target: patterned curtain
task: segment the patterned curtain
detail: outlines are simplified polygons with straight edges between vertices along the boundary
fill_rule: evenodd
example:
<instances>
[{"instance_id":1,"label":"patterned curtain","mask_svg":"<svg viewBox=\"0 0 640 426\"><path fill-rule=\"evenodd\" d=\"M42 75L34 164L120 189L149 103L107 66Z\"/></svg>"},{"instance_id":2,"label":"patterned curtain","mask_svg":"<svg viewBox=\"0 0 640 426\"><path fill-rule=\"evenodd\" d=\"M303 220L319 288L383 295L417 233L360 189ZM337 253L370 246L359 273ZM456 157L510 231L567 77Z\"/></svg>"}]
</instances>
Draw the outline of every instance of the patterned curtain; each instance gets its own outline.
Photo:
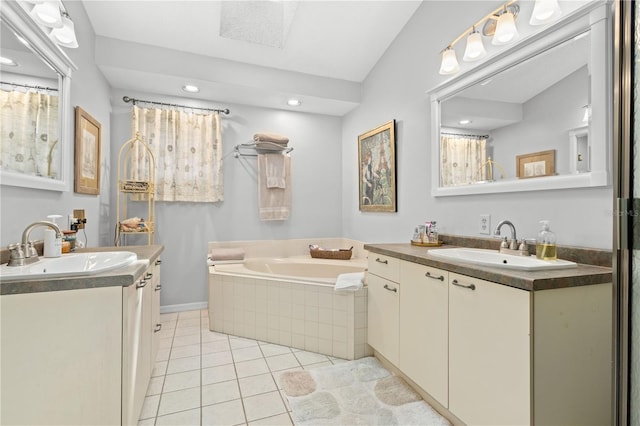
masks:
<instances>
[{"instance_id":1,"label":"patterned curtain","mask_svg":"<svg viewBox=\"0 0 640 426\"><path fill-rule=\"evenodd\" d=\"M0 153L0 166L5 170L38 176L50 177L55 179L60 177L60 150L58 146L58 96L42 93L0 90Z\"/></svg>"},{"instance_id":2,"label":"patterned curtain","mask_svg":"<svg viewBox=\"0 0 640 426\"><path fill-rule=\"evenodd\" d=\"M191 202L214 202L223 200L222 145L220 118L218 113L199 114L170 109L140 108L134 105L132 120L133 135L137 131L144 137L154 155L156 164L156 201ZM132 167L136 178L145 179L144 155L137 159L138 173L135 173L136 167Z\"/></svg>"},{"instance_id":3,"label":"patterned curtain","mask_svg":"<svg viewBox=\"0 0 640 426\"><path fill-rule=\"evenodd\" d=\"M441 187L451 186L468 184L486 179L486 169L482 165L487 161L486 150L486 139L482 138L457 135L443 135L441 137Z\"/></svg>"}]
</instances>

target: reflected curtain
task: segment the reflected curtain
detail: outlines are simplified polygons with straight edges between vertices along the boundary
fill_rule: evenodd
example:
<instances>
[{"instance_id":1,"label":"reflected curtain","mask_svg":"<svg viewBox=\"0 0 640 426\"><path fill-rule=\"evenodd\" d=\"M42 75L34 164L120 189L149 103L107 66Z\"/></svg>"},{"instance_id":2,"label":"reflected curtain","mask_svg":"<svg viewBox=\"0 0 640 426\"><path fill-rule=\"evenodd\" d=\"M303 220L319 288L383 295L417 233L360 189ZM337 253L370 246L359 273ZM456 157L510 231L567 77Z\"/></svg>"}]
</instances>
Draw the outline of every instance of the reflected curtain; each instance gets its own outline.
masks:
<instances>
[{"instance_id":1,"label":"reflected curtain","mask_svg":"<svg viewBox=\"0 0 640 426\"><path fill-rule=\"evenodd\" d=\"M481 137L456 135L450 134L441 134L441 159L440 157L441 183L442 187L468 184L486 179L486 170L483 166L487 159L486 150L486 139Z\"/></svg>"},{"instance_id":2,"label":"reflected curtain","mask_svg":"<svg viewBox=\"0 0 640 426\"><path fill-rule=\"evenodd\" d=\"M139 132L145 139L155 158L156 166L156 200L176 202L214 202L223 200L222 139L220 118L218 113L199 114L172 109L142 108L134 106L132 117L132 134ZM132 165L134 178L144 180L147 172L144 153L134 153L132 157L139 167Z\"/></svg>"},{"instance_id":3,"label":"reflected curtain","mask_svg":"<svg viewBox=\"0 0 640 426\"><path fill-rule=\"evenodd\" d=\"M60 150L58 146L58 96L30 91L24 92L14 90L10 91L0 90L0 126L1 130L0 149L0 166L4 170L39 176L45 176L53 178L60 178Z\"/></svg>"}]
</instances>

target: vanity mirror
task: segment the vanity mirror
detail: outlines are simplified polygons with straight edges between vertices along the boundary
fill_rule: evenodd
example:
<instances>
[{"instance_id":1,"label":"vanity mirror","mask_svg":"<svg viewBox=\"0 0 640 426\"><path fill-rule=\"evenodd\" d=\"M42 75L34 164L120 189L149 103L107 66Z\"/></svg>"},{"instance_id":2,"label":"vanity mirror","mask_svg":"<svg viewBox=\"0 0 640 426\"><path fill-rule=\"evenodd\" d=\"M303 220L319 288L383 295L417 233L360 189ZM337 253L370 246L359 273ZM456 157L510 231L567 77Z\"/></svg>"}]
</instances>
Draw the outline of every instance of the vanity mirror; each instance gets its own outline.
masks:
<instances>
[{"instance_id":1,"label":"vanity mirror","mask_svg":"<svg viewBox=\"0 0 640 426\"><path fill-rule=\"evenodd\" d=\"M610 184L611 140L611 4L602 2L591 2L538 33L531 35L477 67L442 84L430 92L432 123L432 196L442 196L604 186ZM541 172L526 176L518 172L517 159L545 151L554 158L554 170L543 170L545 162L530 165Z\"/></svg>"},{"instance_id":2,"label":"vanity mirror","mask_svg":"<svg viewBox=\"0 0 640 426\"><path fill-rule=\"evenodd\" d=\"M0 184L4 185L63 191L70 189L72 145L70 95L70 79L72 71L77 69L73 63L42 31L17 2L3 1L0 6L2 27L0 36L2 61L0 61L0 111L2 120L0 146Z\"/></svg>"}]
</instances>

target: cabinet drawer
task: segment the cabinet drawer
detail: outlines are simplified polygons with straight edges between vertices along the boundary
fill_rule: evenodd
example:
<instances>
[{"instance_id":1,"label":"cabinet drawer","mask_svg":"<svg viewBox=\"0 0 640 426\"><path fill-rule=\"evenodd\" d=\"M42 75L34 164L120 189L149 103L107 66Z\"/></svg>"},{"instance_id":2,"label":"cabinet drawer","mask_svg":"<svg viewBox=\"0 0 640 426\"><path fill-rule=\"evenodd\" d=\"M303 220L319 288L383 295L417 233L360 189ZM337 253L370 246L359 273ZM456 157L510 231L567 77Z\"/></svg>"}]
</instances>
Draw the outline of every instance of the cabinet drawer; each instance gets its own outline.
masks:
<instances>
[{"instance_id":1,"label":"cabinet drawer","mask_svg":"<svg viewBox=\"0 0 640 426\"><path fill-rule=\"evenodd\" d=\"M396 258L374 253L369 253L368 271L371 273L392 281L398 283L400 279L400 260Z\"/></svg>"}]
</instances>

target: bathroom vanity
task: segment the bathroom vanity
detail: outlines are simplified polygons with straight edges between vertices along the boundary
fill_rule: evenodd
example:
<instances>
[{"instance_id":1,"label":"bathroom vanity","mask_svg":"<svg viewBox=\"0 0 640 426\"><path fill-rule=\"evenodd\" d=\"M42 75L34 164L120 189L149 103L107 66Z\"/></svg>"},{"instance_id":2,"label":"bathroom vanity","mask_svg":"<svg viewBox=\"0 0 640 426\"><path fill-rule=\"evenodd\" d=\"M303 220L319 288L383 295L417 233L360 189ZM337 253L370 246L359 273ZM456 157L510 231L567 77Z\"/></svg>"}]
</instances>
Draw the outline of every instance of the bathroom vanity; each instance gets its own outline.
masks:
<instances>
[{"instance_id":1,"label":"bathroom vanity","mask_svg":"<svg viewBox=\"0 0 640 426\"><path fill-rule=\"evenodd\" d=\"M610 268L582 264L570 269L531 272L479 266L439 260L428 255L428 249L407 244L364 245L369 250L368 301L368 342L382 359L412 383L425 399L455 423L504 425L555 424L609 424L611 415L612 353L612 276Z\"/></svg>"},{"instance_id":2,"label":"bathroom vanity","mask_svg":"<svg viewBox=\"0 0 640 426\"><path fill-rule=\"evenodd\" d=\"M137 254L139 261L114 270L90 276L32 280L0 280L2 335L1 362L2 371L0 424L137 424L158 349L160 325L160 256L163 246L149 246L105 247L81 251L131 251Z\"/></svg>"}]
</instances>

